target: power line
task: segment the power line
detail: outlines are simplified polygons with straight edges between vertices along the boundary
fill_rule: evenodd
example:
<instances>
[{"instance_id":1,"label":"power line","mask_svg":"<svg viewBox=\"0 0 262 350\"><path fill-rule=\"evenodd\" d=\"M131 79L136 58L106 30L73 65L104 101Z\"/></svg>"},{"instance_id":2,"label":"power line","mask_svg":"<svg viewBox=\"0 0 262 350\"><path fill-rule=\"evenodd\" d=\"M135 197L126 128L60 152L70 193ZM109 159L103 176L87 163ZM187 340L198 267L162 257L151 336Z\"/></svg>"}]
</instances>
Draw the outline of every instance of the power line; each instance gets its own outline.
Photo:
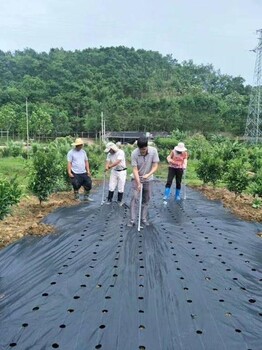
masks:
<instances>
[{"instance_id":1,"label":"power line","mask_svg":"<svg viewBox=\"0 0 262 350\"><path fill-rule=\"evenodd\" d=\"M252 51L256 53L256 59L254 73L254 84L251 91L248 115L246 123L245 136L246 140L255 143L262 142L262 115L261 117L262 111L262 29L256 31L259 35L258 41L258 46Z\"/></svg>"}]
</instances>

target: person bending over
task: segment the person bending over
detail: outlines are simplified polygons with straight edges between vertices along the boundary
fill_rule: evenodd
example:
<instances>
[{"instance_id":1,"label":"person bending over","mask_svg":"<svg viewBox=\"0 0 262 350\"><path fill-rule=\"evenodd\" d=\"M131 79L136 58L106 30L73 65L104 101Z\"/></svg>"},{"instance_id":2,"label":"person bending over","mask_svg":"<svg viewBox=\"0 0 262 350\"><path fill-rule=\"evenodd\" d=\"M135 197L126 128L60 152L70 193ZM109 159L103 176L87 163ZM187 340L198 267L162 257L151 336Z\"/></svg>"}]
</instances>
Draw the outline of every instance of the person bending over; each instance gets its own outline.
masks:
<instances>
[{"instance_id":1,"label":"person bending over","mask_svg":"<svg viewBox=\"0 0 262 350\"><path fill-rule=\"evenodd\" d=\"M106 151L107 155L105 167L105 171L111 170L110 173L109 186L109 190L107 200L107 204L111 204L113 197L116 186L118 190L117 199L120 206L123 204L123 197L126 180L127 173L126 168L125 154L123 150L119 149L115 143L110 142L106 144L105 153Z\"/></svg>"},{"instance_id":2,"label":"person bending over","mask_svg":"<svg viewBox=\"0 0 262 350\"><path fill-rule=\"evenodd\" d=\"M148 208L152 193L152 185L153 175L158 168L159 159L158 152L156 148L148 145L148 141L146 137L140 137L137 141L137 148L132 152L131 157L131 164L133 168L132 191L133 191L130 206L130 220L127 226L131 227L135 225L135 222L137 214L137 207L142 183L142 211L141 213L142 223L145 227L149 225L148 218Z\"/></svg>"},{"instance_id":3,"label":"person bending over","mask_svg":"<svg viewBox=\"0 0 262 350\"><path fill-rule=\"evenodd\" d=\"M175 176L176 183L175 200L179 201L181 199L180 195L182 178L183 174L187 167L187 163L188 155L187 150L183 142L179 142L177 146L174 147L174 148L168 156L167 158L168 164L169 162L167 181L165 187L164 200L165 200L169 199L171 190L172 183Z\"/></svg>"}]
</instances>

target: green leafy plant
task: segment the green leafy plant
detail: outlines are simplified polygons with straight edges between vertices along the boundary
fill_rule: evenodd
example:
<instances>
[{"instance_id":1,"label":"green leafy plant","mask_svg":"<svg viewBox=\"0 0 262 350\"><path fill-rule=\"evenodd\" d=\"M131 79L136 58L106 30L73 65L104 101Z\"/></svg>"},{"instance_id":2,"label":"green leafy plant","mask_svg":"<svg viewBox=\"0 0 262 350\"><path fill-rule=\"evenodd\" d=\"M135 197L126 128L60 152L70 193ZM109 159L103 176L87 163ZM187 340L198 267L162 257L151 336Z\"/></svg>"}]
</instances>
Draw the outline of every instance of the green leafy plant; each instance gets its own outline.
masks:
<instances>
[{"instance_id":1,"label":"green leafy plant","mask_svg":"<svg viewBox=\"0 0 262 350\"><path fill-rule=\"evenodd\" d=\"M233 192L237 195L239 195L248 187L250 180L248 173L249 172L251 167L249 163L245 162L242 158L238 158L233 160L228 163L228 170L225 176L226 184L226 186L228 190Z\"/></svg>"},{"instance_id":2,"label":"green leafy plant","mask_svg":"<svg viewBox=\"0 0 262 350\"><path fill-rule=\"evenodd\" d=\"M104 145L102 148L100 145L96 144L89 146L87 150L86 150L89 161L92 177L98 176L97 175L98 173L100 168L104 169L104 167L106 159L106 155L104 152Z\"/></svg>"},{"instance_id":3,"label":"green leafy plant","mask_svg":"<svg viewBox=\"0 0 262 350\"><path fill-rule=\"evenodd\" d=\"M253 200L252 205L252 207L256 209L259 209L262 205L262 199L258 197L257 197Z\"/></svg>"},{"instance_id":4,"label":"green leafy plant","mask_svg":"<svg viewBox=\"0 0 262 350\"><path fill-rule=\"evenodd\" d=\"M34 154L33 159L32 167L30 175L28 188L39 200L40 204L48 199L49 195L55 191L57 184L57 182L62 175L61 172L60 154L59 154L58 150L53 147L51 147L44 149L40 149Z\"/></svg>"},{"instance_id":5,"label":"green leafy plant","mask_svg":"<svg viewBox=\"0 0 262 350\"><path fill-rule=\"evenodd\" d=\"M188 150L190 159L201 159L202 155L208 152L212 149L211 143L201 134L197 133L189 138L185 141L185 144Z\"/></svg>"},{"instance_id":6,"label":"green leafy plant","mask_svg":"<svg viewBox=\"0 0 262 350\"><path fill-rule=\"evenodd\" d=\"M223 174L224 164L222 160L215 154L210 153L212 154L207 154L203 155L196 167L196 172L200 180L201 179L202 180L204 184L206 184L210 182L215 186L220 179L221 181Z\"/></svg>"},{"instance_id":7,"label":"green leafy plant","mask_svg":"<svg viewBox=\"0 0 262 350\"><path fill-rule=\"evenodd\" d=\"M178 142L177 139L168 137L169 138L161 138L159 137L154 140L154 141L158 150L160 160L166 162L166 158L171 151L176 146Z\"/></svg>"},{"instance_id":8,"label":"green leafy plant","mask_svg":"<svg viewBox=\"0 0 262 350\"><path fill-rule=\"evenodd\" d=\"M0 220L2 220L6 215L10 213L11 207L15 204L19 203L22 193L21 189L19 188L18 183L16 177L13 178L9 180L5 179L1 179L0 182Z\"/></svg>"},{"instance_id":9,"label":"green leafy plant","mask_svg":"<svg viewBox=\"0 0 262 350\"><path fill-rule=\"evenodd\" d=\"M251 177L250 178L250 184L248 188L248 192L254 196L262 197L262 168L261 168Z\"/></svg>"}]
</instances>

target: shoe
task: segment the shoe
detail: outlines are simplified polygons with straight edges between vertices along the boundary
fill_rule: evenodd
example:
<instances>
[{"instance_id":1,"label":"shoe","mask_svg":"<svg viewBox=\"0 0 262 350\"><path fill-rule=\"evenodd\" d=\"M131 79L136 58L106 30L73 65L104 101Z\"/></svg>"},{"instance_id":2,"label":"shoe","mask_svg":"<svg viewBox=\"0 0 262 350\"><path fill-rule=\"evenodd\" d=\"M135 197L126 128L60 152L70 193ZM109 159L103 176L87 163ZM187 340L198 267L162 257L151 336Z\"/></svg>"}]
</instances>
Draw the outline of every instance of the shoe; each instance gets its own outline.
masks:
<instances>
[{"instance_id":1,"label":"shoe","mask_svg":"<svg viewBox=\"0 0 262 350\"><path fill-rule=\"evenodd\" d=\"M107 201L106 204L108 205L112 204L112 201Z\"/></svg>"},{"instance_id":2,"label":"shoe","mask_svg":"<svg viewBox=\"0 0 262 350\"><path fill-rule=\"evenodd\" d=\"M125 203L123 201L118 201L118 204L121 208Z\"/></svg>"},{"instance_id":3,"label":"shoe","mask_svg":"<svg viewBox=\"0 0 262 350\"><path fill-rule=\"evenodd\" d=\"M85 201L92 202L95 200L93 198L88 195L84 195L83 200Z\"/></svg>"},{"instance_id":4,"label":"shoe","mask_svg":"<svg viewBox=\"0 0 262 350\"><path fill-rule=\"evenodd\" d=\"M134 227L135 226L135 222L132 220L130 220L127 224L128 227Z\"/></svg>"},{"instance_id":5,"label":"shoe","mask_svg":"<svg viewBox=\"0 0 262 350\"><path fill-rule=\"evenodd\" d=\"M78 192L74 192L74 198L75 200L79 200L79 193Z\"/></svg>"},{"instance_id":6,"label":"shoe","mask_svg":"<svg viewBox=\"0 0 262 350\"><path fill-rule=\"evenodd\" d=\"M165 190L164 197L163 198L164 200L168 200L170 196L171 190L170 188L166 187Z\"/></svg>"},{"instance_id":7,"label":"shoe","mask_svg":"<svg viewBox=\"0 0 262 350\"><path fill-rule=\"evenodd\" d=\"M142 225L147 226L151 225L150 224L147 220L143 220L141 221Z\"/></svg>"},{"instance_id":8,"label":"shoe","mask_svg":"<svg viewBox=\"0 0 262 350\"><path fill-rule=\"evenodd\" d=\"M175 198L176 201L180 201L181 199L180 194L181 190L180 189L176 189Z\"/></svg>"}]
</instances>

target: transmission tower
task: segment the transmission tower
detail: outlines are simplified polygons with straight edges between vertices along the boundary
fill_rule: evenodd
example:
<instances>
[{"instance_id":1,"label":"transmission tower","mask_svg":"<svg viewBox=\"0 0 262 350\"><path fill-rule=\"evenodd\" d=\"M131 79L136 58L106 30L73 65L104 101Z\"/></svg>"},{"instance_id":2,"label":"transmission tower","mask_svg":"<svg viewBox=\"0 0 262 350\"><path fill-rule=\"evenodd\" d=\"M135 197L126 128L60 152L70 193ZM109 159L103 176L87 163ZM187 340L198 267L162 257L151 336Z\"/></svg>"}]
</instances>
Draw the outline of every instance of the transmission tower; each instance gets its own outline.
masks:
<instances>
[{"instance_id":1,"label":"transmission tower","mask_svg":"<svg viewBox=\"0 0 262 350\"><path fill-rule=\"evenodd\" d=\"M257 54L256 58L254 74L254 82L251 93L247 120L246 123L245 136L246 140L250 141L254 143L262 142L262 29L256 31L259 35L259 42L257 47L253 51Z\"/></svg>"}]
</instances>

